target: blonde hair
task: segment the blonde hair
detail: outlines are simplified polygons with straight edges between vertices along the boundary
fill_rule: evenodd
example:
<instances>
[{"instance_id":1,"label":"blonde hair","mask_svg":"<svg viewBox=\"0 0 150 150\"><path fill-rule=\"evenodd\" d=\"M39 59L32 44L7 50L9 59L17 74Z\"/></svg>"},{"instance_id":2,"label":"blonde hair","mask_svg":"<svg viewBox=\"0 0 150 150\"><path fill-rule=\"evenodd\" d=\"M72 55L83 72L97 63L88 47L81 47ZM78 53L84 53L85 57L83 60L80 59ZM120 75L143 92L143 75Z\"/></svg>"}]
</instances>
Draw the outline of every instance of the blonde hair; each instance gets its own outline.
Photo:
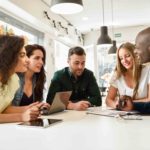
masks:
<instances>
[{"instance_id":1,"label":"blonde hair","mask_svg":"<svg viewBox=\"0 0 150 150\"><path fill-rule=\"evenodd\" d=\"M123 48L127 50L133 59L133 69L132 74L135 86L134 85L133 99L135 99L135 97L136 97L138 93L137 94L138 90L139 82L141 76L141 72L142 66L139 61L139 60L135 54L134 52L135 48L135 45L131 43L128 42L123 44L118 48L117 53L117 59L116 72L116 76L117 80L121 75L124 75L127 70L122 64L119 57L119 52L121 48Z\"/></svg>"}]
</instances>

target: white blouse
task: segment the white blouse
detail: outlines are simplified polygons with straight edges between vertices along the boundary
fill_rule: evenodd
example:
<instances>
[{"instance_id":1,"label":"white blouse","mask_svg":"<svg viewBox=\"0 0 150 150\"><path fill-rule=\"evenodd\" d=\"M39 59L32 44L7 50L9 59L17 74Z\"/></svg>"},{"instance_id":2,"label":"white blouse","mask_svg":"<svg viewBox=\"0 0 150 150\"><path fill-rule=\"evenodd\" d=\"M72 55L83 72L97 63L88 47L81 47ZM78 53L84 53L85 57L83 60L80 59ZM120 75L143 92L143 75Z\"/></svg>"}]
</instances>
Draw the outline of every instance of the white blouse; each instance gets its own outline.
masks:
<instances>
[{"instance_id":1,"label":"white blouse","mask_svg":"<svg viewBox=\"0 0 150 150\"><path fill-rule=\"evenodd\" d=\"M8 82L2 89L2 84L0 81L0 113L4 111L11 103L17 90L19 87L19 79L17 75L15 74L13 74L8 81Z\"/></svg>"},{"instance_id":2,"label":"white blouse","mask_svg":"<svg viewBox=\"0 0 150 150\"><path fill-rule=\"evenodd\" d=\"M147 97L148 93L148 86L150 83L150 65L145 65L147 66L143 66L141 74L141 77L139 83L138 91L137 95L137 99L139 99ZM127 85L125 81L123 76L122 75L119 79L115 79L116 74L114 72L114 74L111 79L110 81L110 85L118 89L119 94L122 95L127 95L132 97L133 96L133 92L135 90L127 86Z\"/></svg>"}]
</instances>

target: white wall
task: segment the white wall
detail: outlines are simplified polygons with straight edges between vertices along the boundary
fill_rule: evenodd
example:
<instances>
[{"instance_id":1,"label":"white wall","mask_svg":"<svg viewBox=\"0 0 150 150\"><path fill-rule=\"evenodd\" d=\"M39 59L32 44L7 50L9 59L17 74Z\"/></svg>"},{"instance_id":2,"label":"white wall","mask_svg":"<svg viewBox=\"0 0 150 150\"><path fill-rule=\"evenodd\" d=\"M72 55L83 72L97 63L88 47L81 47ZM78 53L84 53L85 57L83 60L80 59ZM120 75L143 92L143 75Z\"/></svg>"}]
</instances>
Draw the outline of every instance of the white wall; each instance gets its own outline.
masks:
<instances>
[{"instance_id":1,"label":"white wall","mask_svg":"<svg viewBox=\"0 0 150 150\"><path fill-rule=\"evenodd\" d=\"M79 45L83 44L77 39L77 35L75 34L74 33L74 28L70 27L68 27L67 23L62 17L51 12L49 6L46 4L41 0L10 0L12 3L16 5L22 9L27 12L45 25L47 26L47 28L43 27L42 29L42 24L41 26L40 24L38 28L43 32L47 32L51 31L52 36L53 36L59 39L59 36L61 36L61 41L62 39L63 41L62 36L68 36L70 39L70 41L65 41L65 37L63 42L67 43L65 44L73 45L77 44ZM45 11L49 12L48 13L48 16L57 23L56 26L58 26L58 22L62 22L61 23L63 27L67 27L68 29L69 34L67 35L62 28L56 27L60 29L58 29L54 28L52 22L53 21L48 20L45 15L44 12ZM35 27L38 26L38 24L35 24ZM29 20L30 23L33 20ZM22 16L21 17L23 20ZM48 30L45 30L46 29Z\"/></svg>"}]
</instances>

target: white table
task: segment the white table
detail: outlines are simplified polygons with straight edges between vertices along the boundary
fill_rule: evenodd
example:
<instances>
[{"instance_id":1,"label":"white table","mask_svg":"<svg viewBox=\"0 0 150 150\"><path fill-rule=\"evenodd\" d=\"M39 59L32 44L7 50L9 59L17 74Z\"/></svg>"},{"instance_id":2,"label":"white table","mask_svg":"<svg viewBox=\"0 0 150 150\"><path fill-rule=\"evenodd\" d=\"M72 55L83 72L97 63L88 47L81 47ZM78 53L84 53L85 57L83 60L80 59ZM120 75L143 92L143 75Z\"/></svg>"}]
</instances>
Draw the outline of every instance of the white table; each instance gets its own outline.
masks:
<instances>
[{"instance_id":1,"label":"white table","mask_svg":"<svg viewBox=\"0 0 150 150\"><path fill-rule=\"evenodd\" d=\"M44 129L24 127L19 127L15 124L0 124L0 150L135 150L150 150L150 117L148 116L143 117L143 120L125 120L108 117L86 114L86 111L68 111L60 113L51 115L45 118L56 118L63 119L63 122L54 125L48 128Z\"/></svg>"}]
</instances>

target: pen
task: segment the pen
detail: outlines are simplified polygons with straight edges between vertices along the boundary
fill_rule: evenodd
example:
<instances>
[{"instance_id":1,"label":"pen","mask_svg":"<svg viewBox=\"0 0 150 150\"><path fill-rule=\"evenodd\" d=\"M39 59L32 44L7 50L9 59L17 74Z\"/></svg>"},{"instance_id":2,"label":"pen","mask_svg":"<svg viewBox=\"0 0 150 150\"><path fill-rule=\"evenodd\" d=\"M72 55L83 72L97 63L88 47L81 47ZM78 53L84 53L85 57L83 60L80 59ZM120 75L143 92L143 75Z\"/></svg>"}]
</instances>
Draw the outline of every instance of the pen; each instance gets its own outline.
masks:
<instances>
[{"instance_id":1,"label":"pen","mask_svg":"<svg viewBox=\"0 0 150 150\"><path fill-rule=\"evenodd\" d=\"M111 117L115 117L110 115L99 114L91 112L86 112L86 114L89 114L102 116Z\"/></svg>"}]
</instances>

